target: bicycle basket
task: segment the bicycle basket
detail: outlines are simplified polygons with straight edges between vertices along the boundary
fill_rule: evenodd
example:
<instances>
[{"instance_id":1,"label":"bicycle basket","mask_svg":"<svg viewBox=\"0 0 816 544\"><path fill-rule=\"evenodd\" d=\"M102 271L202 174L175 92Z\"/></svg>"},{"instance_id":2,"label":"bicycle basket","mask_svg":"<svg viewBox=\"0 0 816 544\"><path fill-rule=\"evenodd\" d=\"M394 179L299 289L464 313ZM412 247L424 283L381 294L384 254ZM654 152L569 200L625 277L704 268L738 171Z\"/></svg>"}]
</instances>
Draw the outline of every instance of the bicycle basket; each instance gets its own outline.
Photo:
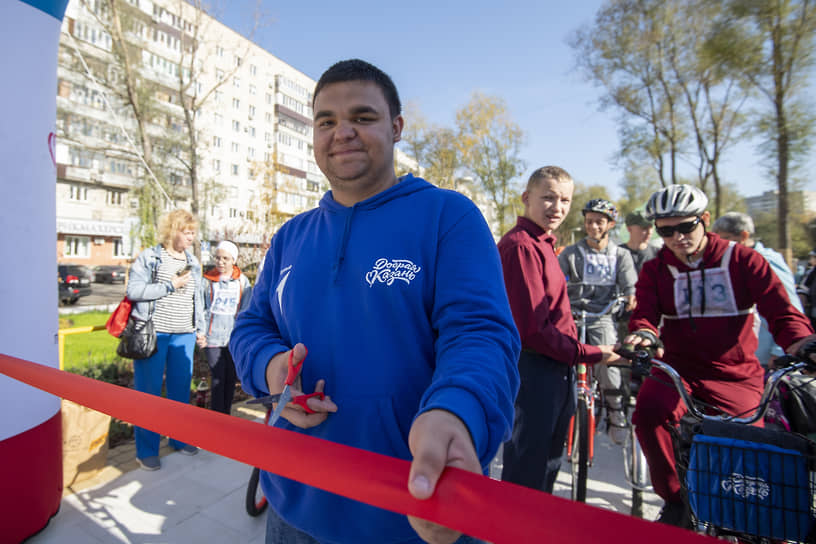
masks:
<instances>
[{"instance_id":1,"label":"bicycle basket","mask_svg":"<svg viewBox=\"0 0 816 544\"><path fill-rule=\"evenodd\" d=\"M814 507L813 502L815 482L813 472L814 444L798 435L737 424L705 421L701 427L701 434L695 435L692 443L686 480L690 506L696 519L720 528L763 537L793 541L808 541L814 527Z\"/></svg>"}]
</instances>

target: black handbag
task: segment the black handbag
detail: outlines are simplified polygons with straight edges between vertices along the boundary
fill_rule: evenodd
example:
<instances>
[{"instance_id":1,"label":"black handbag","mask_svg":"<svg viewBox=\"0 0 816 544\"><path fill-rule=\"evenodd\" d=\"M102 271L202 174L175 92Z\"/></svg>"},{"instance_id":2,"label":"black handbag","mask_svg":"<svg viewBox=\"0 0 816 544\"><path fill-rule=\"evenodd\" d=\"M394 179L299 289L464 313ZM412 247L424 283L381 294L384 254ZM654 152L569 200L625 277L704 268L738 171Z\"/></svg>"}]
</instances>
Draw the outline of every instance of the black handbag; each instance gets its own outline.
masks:
<instances>
[{"instance_id":1,"label":"black handbag","mask_svg":"<svg viewBox=\"0 0 816 544\"><path fill-rule=\"evenodd\" d=\"M120 342L116 351L120 357L136 360L147 359L157 352L157 339L152 319L145 321L136 319L131 315L129 318L126 326L120 337Z\"/></svg>"}]
</instances>

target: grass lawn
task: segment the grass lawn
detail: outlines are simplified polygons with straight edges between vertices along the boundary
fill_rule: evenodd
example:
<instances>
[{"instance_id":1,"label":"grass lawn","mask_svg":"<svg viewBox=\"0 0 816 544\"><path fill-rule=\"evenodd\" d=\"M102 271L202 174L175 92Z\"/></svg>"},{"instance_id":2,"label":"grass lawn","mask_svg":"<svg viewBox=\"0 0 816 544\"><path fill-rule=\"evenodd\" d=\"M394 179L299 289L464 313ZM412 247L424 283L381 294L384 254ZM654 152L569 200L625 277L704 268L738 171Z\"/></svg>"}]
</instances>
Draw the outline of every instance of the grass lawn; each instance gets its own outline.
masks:
<instances>
[{"instance_id":1,"label":"grass lawn","mask_svg":"<svg viewBox=\"0 0 816 544\"><path fill-rule=\"evenodd\" d=\"M64 366L65 370L75 371L95 364L121 360L115 351L120 339L114 338L105 329L93 332L69 335L65 337L65 347ZM90 311L83 313L60 316L59 328L63 329L76 327L104 325L109 317L109 312Z\"/></svg>"}]
</instances>

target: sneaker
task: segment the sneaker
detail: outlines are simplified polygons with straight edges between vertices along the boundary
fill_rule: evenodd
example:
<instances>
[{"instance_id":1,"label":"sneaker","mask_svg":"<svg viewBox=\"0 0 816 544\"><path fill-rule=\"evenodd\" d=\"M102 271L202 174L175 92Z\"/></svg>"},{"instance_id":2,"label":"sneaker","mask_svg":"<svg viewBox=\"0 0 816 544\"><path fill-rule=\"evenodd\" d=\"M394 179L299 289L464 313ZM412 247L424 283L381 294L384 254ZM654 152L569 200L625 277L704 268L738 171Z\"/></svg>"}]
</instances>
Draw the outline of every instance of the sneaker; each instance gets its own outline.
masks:
<instances>
[{"instance_id":1,"label":"sneaker","mask_svg":"<svg viewBox=\"0 0 816 544\"><path fill-rule=\"evenodd\" d=\"M141 459L143 458L138 459L140 466L143 470L150 471L155 471L160 469L161 465L160 460L158 456L151 456Z\"/></svg>"},{"instance_id":2,"label":"sneaker","mask_svg":"<svg viewBox=\"0 0 816 544\"><path fill-rule=\"evenodd\" d=\"M198 448L189 444L175 450L176 451L184 455L192 456L197 454L199 450L198 449Z\"/></svg>"},{"instance_id":3,"label":"sneaker","mask_svg":"<svg viewBox=\"0 0 816 544\"><path fill-rule=\"evenodd\" d=\"M622 410L609 409L607 416L607 429L610 439L617 445L624 445L628 432L628 427L625 415Z\"/></svg>"},{"instance_id":4,"label":"sneaker","mask_svg":"<svg viewBox=\"0 0 816 544\"><path fill-rule=\"evenodd\" d=\"M665 524L687 529L691 528L691 520L688 508L684 502L666 502L663 507L656 521Z\"/></svg>"}]
</instances>

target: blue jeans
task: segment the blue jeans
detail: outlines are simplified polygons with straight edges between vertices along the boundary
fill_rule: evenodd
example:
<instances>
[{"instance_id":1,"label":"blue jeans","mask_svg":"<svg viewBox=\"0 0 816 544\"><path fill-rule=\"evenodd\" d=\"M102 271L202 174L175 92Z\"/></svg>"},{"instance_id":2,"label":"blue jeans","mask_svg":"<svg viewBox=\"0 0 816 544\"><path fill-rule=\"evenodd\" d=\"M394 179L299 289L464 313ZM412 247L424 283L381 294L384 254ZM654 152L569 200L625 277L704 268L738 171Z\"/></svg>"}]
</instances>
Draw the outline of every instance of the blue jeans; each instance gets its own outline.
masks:
<instances>
[{"instance_id":1,"label":"blue jeans","mask_svg":"<svg viewBox=\"0 0 816 544\"><path fill-rule=\"evenodd\" d=\"M268 509L265 544L320 544L320 542L309 535L295 528L288 524L280 518L271 506ZM483 542L463 534L454 544L480 544ZM416 542L421 542L418 538Z\"/></svg>"},{"instance_id":2,"label":"blue jeans","mask_svg":"<svg viewBox=\"0 0 816 544\"><path fill-rule=\"evenodd\" d=\"M164 333L157 333L157 352L148 359L134 361L134 386L136 390L161 397L162 385L166 372L166 384L167 398L187 404L190 402L190 387L192 375L195 333L172 334ZM134 427L134 434L138 459L159 455L160 435L147 429ZM176 449L183 448L185 444L171 438L169 444Z\"/></svg>"}]
</instances>

